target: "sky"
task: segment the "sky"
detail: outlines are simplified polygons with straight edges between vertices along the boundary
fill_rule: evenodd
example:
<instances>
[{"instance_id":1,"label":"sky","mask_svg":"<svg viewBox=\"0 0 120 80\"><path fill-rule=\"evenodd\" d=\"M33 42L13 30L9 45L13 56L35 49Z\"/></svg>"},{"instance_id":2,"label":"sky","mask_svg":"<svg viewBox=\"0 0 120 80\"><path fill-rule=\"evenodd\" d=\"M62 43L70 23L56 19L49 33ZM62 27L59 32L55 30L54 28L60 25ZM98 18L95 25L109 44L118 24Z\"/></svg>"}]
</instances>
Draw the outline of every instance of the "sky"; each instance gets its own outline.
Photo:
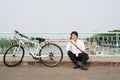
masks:
<instances>
[{"instance_id":1,"label":"sky","mask_svg":"<svg viewBox=\"0 0 120 80\"><path fill-rule=\"evenodd\" d=\"M120 30L120 0L0 0L0 32L11 32L15 30L17 30L23 32L69 32L73 31L84 32L104 32L112 30Z\"/></svg>"}]
</instances>

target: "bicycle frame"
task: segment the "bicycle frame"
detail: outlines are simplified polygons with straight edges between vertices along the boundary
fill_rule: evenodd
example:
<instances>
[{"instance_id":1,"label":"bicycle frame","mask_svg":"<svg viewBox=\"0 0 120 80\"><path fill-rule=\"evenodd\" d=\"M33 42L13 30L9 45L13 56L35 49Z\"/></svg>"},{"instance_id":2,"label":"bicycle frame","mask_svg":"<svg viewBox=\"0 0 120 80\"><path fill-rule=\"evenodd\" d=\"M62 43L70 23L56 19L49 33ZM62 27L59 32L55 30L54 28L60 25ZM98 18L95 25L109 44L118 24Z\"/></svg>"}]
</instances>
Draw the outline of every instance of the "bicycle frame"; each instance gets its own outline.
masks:
<instances>
[{"instance_id":1,"label":"bicycle frame","mask_svg":"<svg viewBox=\"0 0 120 80\"><path fill-rule=\"evenodd\" d=\"M39 42L30 40L26 38L22 37L19 37L20 41L19 39L18 45L24 47L29 53L31 55L36 58L44 57L48 57L49 55L40 56L39 53L40 50L42 50L42 47L41 47ZM36 47L35 53L31 52L33 51L29 49L29 47L24 43L31 43L35 45L36 45L37 49Z\"/></svg>"}]
</instances>

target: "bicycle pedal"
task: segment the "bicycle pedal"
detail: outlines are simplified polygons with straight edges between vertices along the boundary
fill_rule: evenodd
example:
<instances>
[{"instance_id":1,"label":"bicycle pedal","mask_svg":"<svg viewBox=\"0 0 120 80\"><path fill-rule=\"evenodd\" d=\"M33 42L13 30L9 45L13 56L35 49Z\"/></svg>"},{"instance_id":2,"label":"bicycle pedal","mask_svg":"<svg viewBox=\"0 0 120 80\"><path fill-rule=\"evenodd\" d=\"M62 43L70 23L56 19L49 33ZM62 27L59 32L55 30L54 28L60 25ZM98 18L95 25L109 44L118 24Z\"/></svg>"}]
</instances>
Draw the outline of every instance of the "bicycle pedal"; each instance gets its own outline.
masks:
<instances>
[{"instance_id":1,"label":"bicycle pedal","mask_svg":"<svg viewBox=\"0 0 120 80\"><path fill-rule=\"evenodd\" d=\"M33 57L34 60L39 60L39 58Z\"/></svg>"},{"instance_id":2,"label":"bicycle pedal","mask_svg":"<svg viewBox=\"0 0 120 80\"><path fill-rule=\"evenodd\" d=\"M32 55L30 52L29 55Z\"/></svg>"}]
</instances>

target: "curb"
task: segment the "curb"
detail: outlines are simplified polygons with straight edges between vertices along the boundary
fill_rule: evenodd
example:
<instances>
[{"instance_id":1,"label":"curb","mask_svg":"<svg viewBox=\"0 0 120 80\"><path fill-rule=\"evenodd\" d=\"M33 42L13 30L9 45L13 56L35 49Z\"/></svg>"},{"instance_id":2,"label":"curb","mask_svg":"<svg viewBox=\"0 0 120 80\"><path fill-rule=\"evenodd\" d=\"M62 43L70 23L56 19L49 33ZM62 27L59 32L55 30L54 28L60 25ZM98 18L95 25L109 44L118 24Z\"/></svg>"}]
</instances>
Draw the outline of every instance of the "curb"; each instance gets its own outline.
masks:
<instances>
[{"instance_id":1,"label":"curb","mask_svg":"<svg viewBox=\"0 0 120 80\"><path fill-rule=\"evenodd\" d=\"M95 62L91 61L88 61L88 65L93 67L94 66L120 66L120 62L106 62L94 61ZM22 63L19 63L21 64L17 66L39 66L41 67L46 66L44 65L38 61L22 61ZM73 66L73 63L70 61L62 61L58 66L58 67L62 66L67 67ZM3 62L0 62L0 66L5 66Z\"/></svg>"},{"instance_id":2,"label":"curb","mask_svg":"<svg viewBox=\"0 0 120 80\"><path fill-rule=\"evenodd\" d=\"M96 56L94 57L90 57L88 61L88 65L91 66L120 66L120 56L118 57L114 56L110 57L103 57L97 56L99 57ZM29 57L25 56L21 64L17 66L46 66L44 65L37 60L32 59L32 57L28 56ZM70 61L69 57L64 57L61 63L61 64L57 65L59 66L63 66L66 67L73 66L73 63ZM2 59L4 58L0 57L1 58L0 61L0 66L5 66Z\"/></svg>"}]
</instances>

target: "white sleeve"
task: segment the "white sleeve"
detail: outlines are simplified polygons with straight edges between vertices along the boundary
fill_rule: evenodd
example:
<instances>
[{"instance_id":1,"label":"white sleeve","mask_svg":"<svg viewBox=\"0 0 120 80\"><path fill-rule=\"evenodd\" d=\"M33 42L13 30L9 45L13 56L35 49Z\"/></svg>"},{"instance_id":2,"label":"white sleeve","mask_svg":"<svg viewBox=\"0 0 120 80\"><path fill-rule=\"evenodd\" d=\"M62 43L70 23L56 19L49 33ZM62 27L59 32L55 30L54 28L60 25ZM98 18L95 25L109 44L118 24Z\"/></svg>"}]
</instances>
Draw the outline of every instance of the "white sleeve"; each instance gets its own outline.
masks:
<instances>
[{"instance_id":1,"label":"white sleeve","mask_svg":"<svg viewBox=\"0 0 120 80\"><path fill-rule=\"evenodd\" d=\"M66 51L72 50L71 49L71 44L72 43L68 42L66 47Z\"/></svg>"}]
</instances>

